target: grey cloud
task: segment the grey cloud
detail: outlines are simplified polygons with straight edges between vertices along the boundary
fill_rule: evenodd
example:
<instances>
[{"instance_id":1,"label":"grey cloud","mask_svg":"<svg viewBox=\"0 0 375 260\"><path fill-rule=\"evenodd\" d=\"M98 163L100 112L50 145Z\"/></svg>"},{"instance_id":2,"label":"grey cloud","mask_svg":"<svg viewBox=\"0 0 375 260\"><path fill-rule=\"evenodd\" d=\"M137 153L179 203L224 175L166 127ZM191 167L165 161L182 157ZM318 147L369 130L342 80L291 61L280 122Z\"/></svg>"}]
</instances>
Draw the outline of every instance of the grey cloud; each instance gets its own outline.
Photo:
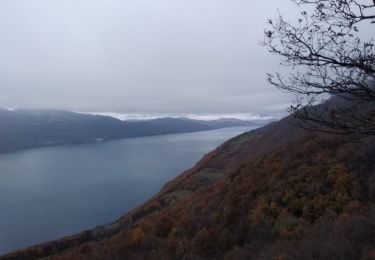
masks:
<instances>
[{"instance_id":1,"label":"grey cloud","mask_svg":"<svg viewBox=\"0 0 375 260\"><path fill-rule=\"evenodd\" d=\"M86 111L185 113L233 113L242 112L271 113L282 110L291 100L290 96L281 93L266 84L264 74L278 70L278 60L267 53L259 44L263 36L266 19L275 16L278 8L294 19L295 15L294 7L289 0L252 1L244 0L84 0L77 1L69 0L24 0L0 1L0 106L9 107L56 108Z\"/></svg>"}]
</instances>

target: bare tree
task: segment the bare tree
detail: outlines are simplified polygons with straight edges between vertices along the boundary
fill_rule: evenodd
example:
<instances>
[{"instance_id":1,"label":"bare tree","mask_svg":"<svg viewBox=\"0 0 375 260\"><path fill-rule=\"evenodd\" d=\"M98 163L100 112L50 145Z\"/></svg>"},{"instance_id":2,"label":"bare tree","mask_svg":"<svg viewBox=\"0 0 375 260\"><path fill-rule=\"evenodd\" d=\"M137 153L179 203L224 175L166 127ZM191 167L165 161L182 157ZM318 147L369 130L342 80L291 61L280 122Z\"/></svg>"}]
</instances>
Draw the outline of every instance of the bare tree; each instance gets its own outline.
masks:
<instances>
[{"instance_id":1,"label":"bare tree","mask_svg":"<svg viewBox=\"0 0 375 260\"><path fill-rule=\"evenodd\" d=\"M281 14L275 19L268 22L269 27L265 32L264 44L270 52L282 57L282 65L290 67L291 73L285 77L278 73L268 75L268 81L274 86L297 95L296 104L290 107L292 114L303 123L302 125L310 129L343 134L356 134L375 135L375 40L375 3L370 0L292 0L300 8L305 8L295 23L286 20ZM335 102L318 103L331 96L337 97Z\"/></svg>"}]
</instances>

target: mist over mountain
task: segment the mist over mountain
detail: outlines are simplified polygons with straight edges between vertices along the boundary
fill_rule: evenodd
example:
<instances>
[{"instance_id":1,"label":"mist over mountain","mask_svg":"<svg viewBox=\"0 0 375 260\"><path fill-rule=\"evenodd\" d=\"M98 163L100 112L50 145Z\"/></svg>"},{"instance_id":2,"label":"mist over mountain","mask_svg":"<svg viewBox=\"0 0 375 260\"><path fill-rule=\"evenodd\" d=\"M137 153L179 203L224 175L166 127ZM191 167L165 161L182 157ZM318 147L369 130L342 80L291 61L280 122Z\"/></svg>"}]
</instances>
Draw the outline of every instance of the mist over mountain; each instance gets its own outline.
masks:
<instances>
[{"instance_id":1,"label":"mist over mountain","mask_svg":"<svg viewBox=\"0 0 375 260\"><path fill-rule=\"evenodd\" d=\"M238 0L79 0L40 1L0 1L0 105L8 109L0 108L0 260L351 260L375 260L375 0L276 0L260 1Z\"/></svg>"},{"instance_id":2,"label":"mist over mountain","mask_svg":"<svg viewBox=\"0 0 375 260\"><path fill-rule=\"evenodd\" d=\"M262 124L259 122L254 122L232 119L224 119L207 121L184 118L159 118L150 120L134 121L123 121L109 116L85 114L59 110L36 110L20 109L14 110L0 109L0 152L4 152L55 145L74 144L93 142L123 138L136 137L151 135L155 135L209 130L226 127Z\"/></svg>"},{"instance_id":3,"label":"mist over mountain","mask_svg":"<svg viewBox=\"0 0 375 260\"><path fill-rule=\"evenodd\" d=\"M91 112L88 114L103 115L110 116L124 121L135 120L147 120L161 118L186 118L198 120L209 121L221 119L237 119L245 121L263 121L280 119L286 115L285 113L262 114L252 113L131 113L109 112Z\"/></svg>"}]
</instances>

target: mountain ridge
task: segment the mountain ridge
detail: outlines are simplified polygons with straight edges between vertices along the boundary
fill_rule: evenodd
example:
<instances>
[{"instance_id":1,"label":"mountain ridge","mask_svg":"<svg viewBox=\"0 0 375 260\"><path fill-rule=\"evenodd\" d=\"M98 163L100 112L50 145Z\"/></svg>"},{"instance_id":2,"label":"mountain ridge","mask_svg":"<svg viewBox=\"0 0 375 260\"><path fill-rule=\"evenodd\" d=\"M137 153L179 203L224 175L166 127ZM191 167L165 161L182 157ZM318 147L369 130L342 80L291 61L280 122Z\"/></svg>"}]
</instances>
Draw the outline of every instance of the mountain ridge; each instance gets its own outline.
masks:
<instances>
[{"instance_id":1,"label":"mountain ridge","mask_svg":"<svg viewBox=\"0 0 375 260\"><path fill-rule=\"evenodd\" d=\"M137 121L123 121L109 116L101 115L93 115L60 110L45 109L31 110L26 109L12 110L0 109L0 152L6 152L55 145L84 143L143 136L211 130L225 127L253 125L253 123L247 121L229 120L224 119L220 121L206 121L181 118L165 118Z\"/></svg>"}]
</instances>

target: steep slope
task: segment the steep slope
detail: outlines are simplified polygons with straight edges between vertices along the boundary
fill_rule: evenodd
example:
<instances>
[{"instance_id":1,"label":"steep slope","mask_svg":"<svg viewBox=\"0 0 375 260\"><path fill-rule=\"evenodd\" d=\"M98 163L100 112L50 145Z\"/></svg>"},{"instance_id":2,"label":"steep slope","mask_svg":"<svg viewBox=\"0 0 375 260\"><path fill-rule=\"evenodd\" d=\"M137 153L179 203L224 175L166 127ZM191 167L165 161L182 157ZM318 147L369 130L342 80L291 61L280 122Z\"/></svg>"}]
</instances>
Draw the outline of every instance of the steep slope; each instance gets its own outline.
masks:
<instances>
[{"instance_id":1,"label":"steep slope","mask_svg":"<svg viewBox=\"0 0 375 260\"><path fill-rule=\"evenodd\" d=\"M339 136L307 132L290 124L287 117L281 121L231 139L206 156L194 167L167 184L161 191L147 202L128 213L112 224L104 225L77 235L37 246L7 255L1 259L28 259L42 257L49 259L375 259L375 139L370 137L359 143L349 142Z\"/></svg>"},{"instance_id":2,"label":"steep slope","mask_svg":"<svg viewBox=\"0 0 375 260\"><path fill-rule=\"evenodd\" d=\"M122 138L175 133L189 132L215 129L224 127L249 125L251 123L244 121L222 120L222 122L193 120L184 118L164 118L144 121L132 122L125 122L108 116L92 115L56 110L12 110L0 109L0 153L3 152L55 145L84 143Z\"/></svg>"}]
</instances>

